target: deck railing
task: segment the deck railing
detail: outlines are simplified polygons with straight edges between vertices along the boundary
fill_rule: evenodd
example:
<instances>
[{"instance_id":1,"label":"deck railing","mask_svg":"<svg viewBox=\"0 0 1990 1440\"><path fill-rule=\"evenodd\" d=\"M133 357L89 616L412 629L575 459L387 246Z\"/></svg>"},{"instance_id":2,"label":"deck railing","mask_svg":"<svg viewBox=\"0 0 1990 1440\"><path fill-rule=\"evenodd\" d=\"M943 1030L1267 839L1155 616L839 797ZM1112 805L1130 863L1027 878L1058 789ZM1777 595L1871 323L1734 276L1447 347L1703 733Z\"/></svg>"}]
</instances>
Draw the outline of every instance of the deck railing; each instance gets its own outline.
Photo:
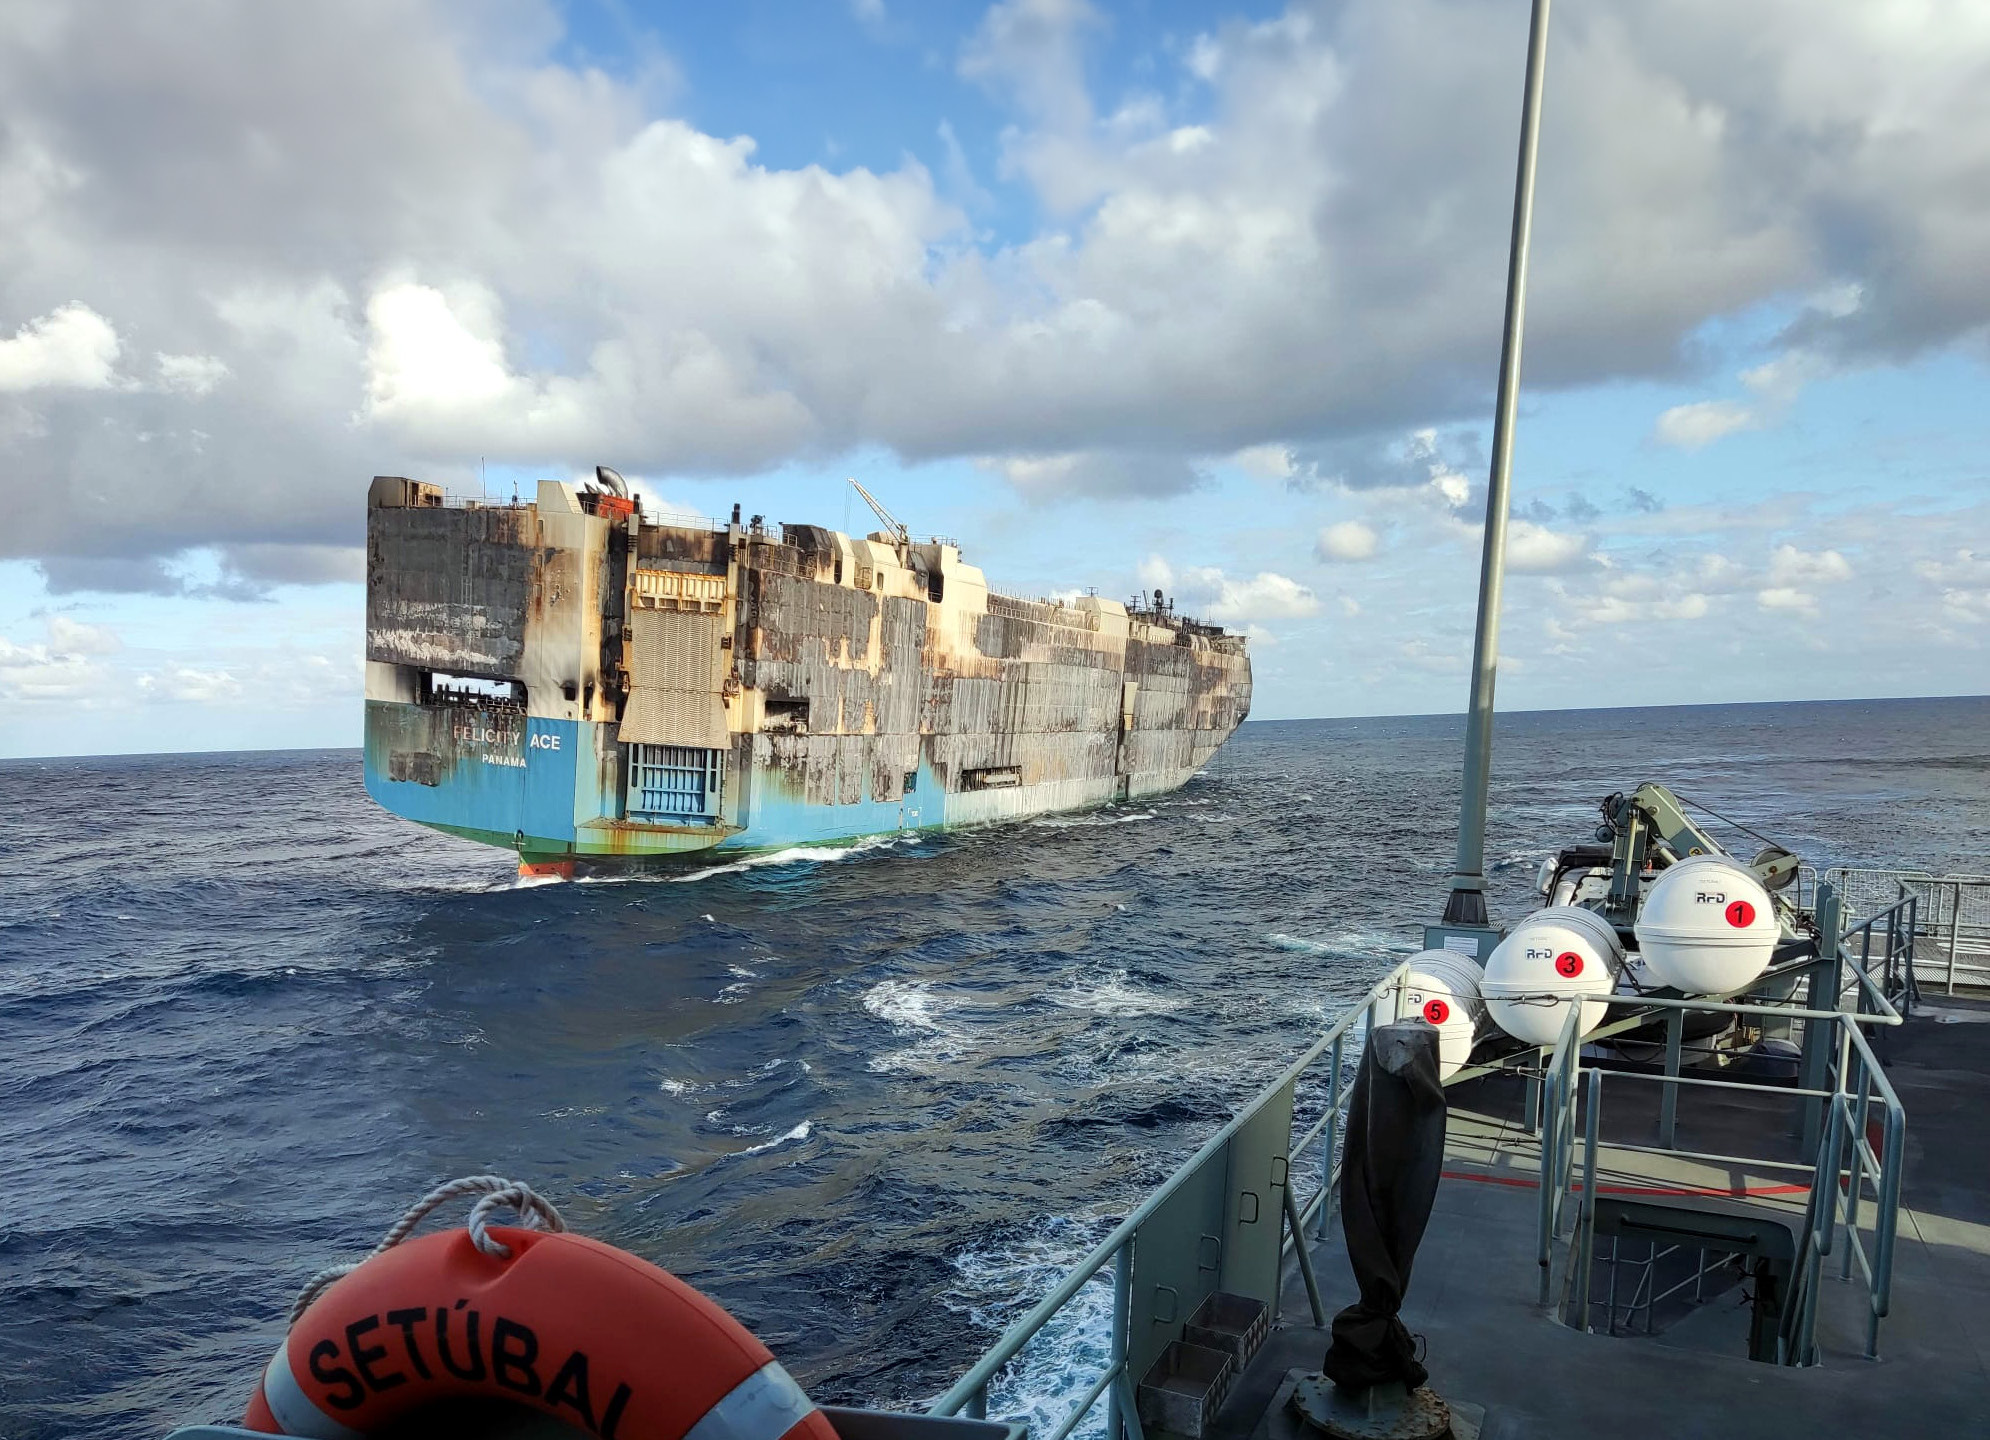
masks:
<instances>
[{"instance_id":1,"label":"deck railing","mask_svg":"<svg viewBox=\"0 0 1990 1440\"><path fill-rule=\"evenodd\" d=\"M1911 935L1913 942L1913 973L1920 984L1939 984L1945 994L1954 995L1958 987L1990 988L1990 874L1937 874L1916 870L1840 867L1826 871L1822 878L1840 894L1847 916L1866 917L1877 915L1911 894L1919 902Z\"/></svg>"},{"instance_id":2,"label":"deck railing","mask_svg":"<svg viewBox=\"0 0 1990 1440\"><path fill-rule=\"evenodd\" d=\"M1778 1339L1780 1360L1787 1364L1812 1364L1817 1360L1816 1321L1823 1265L1838 1241L1841 1222L1844 1245L1840 1278L1850 1280L1855 1259L1868 1295L1864 1356L1877 1359L1879 1326L1888 1313L1904 1152L1905 1115L1901 1103L1856 1023L1839 1026L1838 1081L1813 1176L1831 1178L1827 1184L1814 1179L1795 1268L1793 1289ZM1873 1250L1869 1255L1860 1236L1860 1211L1871 1187ZM1869 1116L1876 1103L1882 1112L1882 1138L1878 1153L1870 1141Z\"/></svg>"},{"instance_id":3,"label":"deck railing","mask_svg":"<svg viewBox=\"0 0 1990 1440\"><path fill-rule=\"evenodd\" d=\"M1577 1034L1581 1008L1573 1006L1553 1050L1523 1052L1541 1139L1539 1246L1543 1303L1552 1296L1555 1260L1565 1241L1577 1311L1585 1307L1593 1258L1603 1081L1662 1085L1659 1146L1613 1145L1608 1147L1838 1176L1835 1187L1813 1187L1784 1344L1793 1364L1814 1356L1816 1276L1845 1231L1842 1269L1857 1267L1870 1295L1868 1354L1876 1353L1878 1324L1888 1309L1905 1117L1860 1027L1900 1025L1917 900L1911 896L1841 931L1837 895L1829 883L1819 886L1817 913L1827 941L1817 957L1780 966L1765 978L1791 981L1791 1001L1644 996L1587 1036ZM931 1414L986 1417L990 1388L1086 1287L1112 1272L1111 1336L1103 1368L1042 1431L1042 1440L1065 1440L1106 1400L1105 1440L1144 1440L1134 1388L1163 1345L1157 1328L1178 1326L1216 1288L1265 1300L1275 1320L1283 1298L1288 1256L1293 1256L1316 1325L1327 1320L1305 1240L1328 1233L1339 1178L1354 1059L1362 1028L1399 1018L1410 966L1405 961L1379 980L1294 1062L1137 1206L931 1406ZM1818 1150L1815 1164L1683 1151L1676 1146L1676 1099L1688 1088L1748 1090L1799 1100ZM1696 1010L1802 1027L1806 1037L1797 1087L1681 1074L1684 1016ZM1650 1022L1662 1016L1668 1033L1663 1074L1583 1067L1582 1047ZM1241 1166L1277 1191L1246 1217L1236 1207ZM1865 1126L1876 1107L1885 1123L1876 1149ZM1451 1084L1500 1067L1467 1067ZM1297 1176L1318 1174L1302 1202ZM1874 1234L1870 1252L1858 1236L1862 1223ZM1809 979L1803 1003L1794 994Z\"/></svg>"},{"instance_id":4,"label":"deck railing","mask_svg":"<svg viewBox=\"0 0 1990 1440\"><path fill-rule=\"evenodd\" d=\"M1183 1321L1216 1286L1264 1300L1275 1318L1282 1297L1285 1255L1296 1249L1314 1320L1326 1322L1304 1238L1309 1221L1326 1225L1340 1172L1340 1145L1353 1086L1346 1044L1358 1027L1386 1023L1399 1015L1410 965L1404 961L1379 980L1289 1067L1147 1197L932 1406L930 1414L986 1417L990 1385L1082 1290L1110 1265L1114 1289L1110 1346L1104 1368L1043 1434L1043 1440L1065 1440L1105 1397L1107 1440L1144 1440L1133 1388L1157 1354L1155 1327ZM1234 1179L1241 1164L1266 1175L1277 1199L1267 1196L1247 1215L1238 1211ZM1324 1060L1324 1094L1319 1113L1294 1137L1299 1090ZM1318 1185L1302 1204L1292 1182L1309 1151L1317 1154Z\"/></svg>"},{"instance_id":5,"label":"deck railing","mask_svg":"<svg viewBox=\"0 0 1990 1440\"><path fill-rule=\"evenodd\" d=\"M1540 1270L1540 1302L1551 1303L1555 1249L1570 1192L1568 1180L1575 1156L1576 1094L1581 1048L1577 1032L1584 1006L1572 1004L1545 1071L1541 1091L1541 1121L1539 1129L1541 1156L1540 1210L1538 1220L1538 1262Z\"/></svg>"},{"instance_id":6,"label":"deck railing","mask_svg":"<svg viewBox=\"0 0 1990 1440\"><path fill-rule=\"evenodd\" d=\"M1575 1178L1576 1150L1555 1139L1573 1119L1547 1108L1557 1093L1556 1076L1574 1077L1582 1044L1606 1040L1664 1014L1667 1056L1662 1074L1589 1067L1584 1082L1581 1200L1568 1237L1570 1317L1576 1328L1587 1328L1596 1218L1596 1176L1599 1150L1666 1154L1713 1163L1787 1169L1811 1175L1811 1192L1778 1348L1783 1363L1807 1364L1815 1361L1816 1275L1836 1240L1841 1219L1847 1235L1843 1267L1847 1277L1856 1258L1870 1301L1865 1353L1876 1357L1878 1327L1888 1310L1904 1142L1905 1114L1860 1027L1902 1025L1911 993L1911 946L1918 900L1911 895L1841 931L1839 898L1828 880L1819 887L1816 910L1823 939L1818 956L1778 968L1782 977L1809 976L1807 1004L1704 998L1640 997L1634 1009L1579 1039L1568 1026L1547 1065L1541 1159L1543 1195L1539 1233L1544 1303L1552 1297L1552 1258L1564 1239L1558 1225ZM1805 1138L1818 1158L1810 1163L1678 1149L1676 1141L1677 1100L1682 1087L1742 1091L1800 1100ZM1802 1025L1805 1039L1797 1086L1680 1074L1684 1017L1696 1011ZM1604 1076L1616 1084L1653 1083L1662 1086L1658 1146L1600 1142ZM1874 1249L1869 1256L1858 1236L1861 1206L1870 1197ZM1865 1125L1875 1104L1883 1113L1880 1150L1870 1144Z\"/></svg>"}]
</instances>

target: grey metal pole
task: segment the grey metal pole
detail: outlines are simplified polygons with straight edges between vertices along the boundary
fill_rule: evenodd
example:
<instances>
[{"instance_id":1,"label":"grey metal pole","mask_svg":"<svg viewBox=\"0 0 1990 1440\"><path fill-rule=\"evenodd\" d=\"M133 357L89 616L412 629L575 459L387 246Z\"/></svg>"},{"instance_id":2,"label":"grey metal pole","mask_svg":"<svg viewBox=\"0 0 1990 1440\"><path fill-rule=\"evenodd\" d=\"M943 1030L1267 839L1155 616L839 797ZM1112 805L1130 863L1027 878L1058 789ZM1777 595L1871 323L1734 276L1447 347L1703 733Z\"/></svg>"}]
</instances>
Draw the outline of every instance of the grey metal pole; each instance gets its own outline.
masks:
<instances>
[{"instance_id":1,"label":"grey metal pole","mask_svg":"<svg viewBox=\"0 0 1990 1440\"><path fill-rule=\"evenodd\" d=\"M1684 1010L1670 1010L1666 1022L1665 1080L1662 1087L1660 1118L1660 1145L1667 1150L1676 1148L1676 1118L1679 1086L1675 1083L1679 1076L1682 1062Z\"/></svg>"},{"instance_id":2,"label":"grey metal pole","mask_svg":"<svg viewBox=\"0 0 1990 1440\"><path fill-rule=\"evenodd\" d=\"M1114 1285L1110 1361L1116 1367L1123 1368L1127 1357L1131 1292L1131 1239L1118 1250L1114 1260ZM1105 1440L1125 1440L1121 1414L1119 1386L1115 1383L1107 1388L1107 1420Z\"/></svg>"},{"instance_id":3,"label":"grey metal pole","mask_svg":"<svg viewBox=\"0 0 1990 1440\"><path fill-rule=\"evenodd\" d=\"M1486 926L1489 919L1484 897L1484 847L1504 553L1508 518L1512 437L1516 417L1541 99L1550 0L1533 0L1508 274L1501 364L1499 375L1483 546L1458 843L1450 896L1443 915L1444 924Z\"/></svg>"},{"instance_id":4,"label":"grey metal pole","mask_svg":"<svg viewBox=\"0 0 1990 1440\"><path fill-rule=\"evenodd\" d=\"M1819 884L1814 912L1819 934L1819 962L1811 969L1804 1005L1813 1012L1840 1007L1842 968L1839 945L1842 910L1838 888L1828 883ZM1832 1036L1822 1028L1826 1022L1805 1018L1800 1055L1800 1087L1812 1091L1824 1089L1830 1058L1827 1047ZM1799 1101L1797 1122L1802 1154L1814 1154L1823 1136L1826 1117L1822 1099L1806 1096Z\"/></svg>"}]
</instances>

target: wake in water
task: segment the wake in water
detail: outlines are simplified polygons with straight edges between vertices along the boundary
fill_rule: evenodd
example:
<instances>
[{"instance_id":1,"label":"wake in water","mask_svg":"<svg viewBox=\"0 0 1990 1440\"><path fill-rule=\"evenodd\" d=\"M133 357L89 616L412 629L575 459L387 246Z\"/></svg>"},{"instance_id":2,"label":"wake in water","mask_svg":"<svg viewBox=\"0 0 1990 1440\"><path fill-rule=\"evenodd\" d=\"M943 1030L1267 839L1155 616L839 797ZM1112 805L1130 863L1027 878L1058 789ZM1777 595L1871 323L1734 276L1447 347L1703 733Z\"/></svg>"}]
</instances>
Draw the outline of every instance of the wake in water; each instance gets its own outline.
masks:
<instances>
[{"instance_id":1,"label":"wake in water","mask_svg":"<svg viewBox=\"0 0 1990 1440\"><path fill-rule=\"evenodd\" d=\"M660 877L674 883L690 883L769 867L823 864L888 850L913 848L927 837L912 832L864 837L848 843L791 847L681 874Z\"/></svg>"},{"instance_id":2,"label":"wake in water","mask_svg":"<svg viewBox=\"0 0 1990 1440\"><path fill-rule=\"evenodd\" d=\"M1028 1423L1031 1435L1049 1435L1065 1417L1071 1404L1104 1372L1110 1362L1112 1279L1108 1265L1072 1299L995 1379L989 1387L988 1414ZM989 1333L1000 1333L1046 1295L1111 1231L1108 1221L1052 1217L1009 1246L966 1249L951 1259L956 1281L942 1297L943 1303ZM1101 1440L1105 1432L1105 1406L1102 1399L1074 1434L1086 1440Z\"/></svg>"},{"instance_id":3,"label":"wake in water","mask_svg":"<svg viewBox=\"0 0 1990 1440\"><path fill-rule=\"evenodd\" d=\"M928 983L893 980L880 981L862 996L862 1009L891 1027L901 1037L919 1037L915 1045L873 1055L867 1065L874 1073L904 1072L925 1073L960 1062L968 1050L972 1031L949 1017L962 1003L957 999L937 994Z\"/></svg>"},{"instance_id":4,"label":"wake in water","mask_svg":"<svg viewBox=\"0 0 1990 1440\"><path fill-rule=\"evenodd\" d=\"M1103 981L1096 984L1081 984L1049 996L1053 1002L1064 1007L1104 1016L1123 1018L1171 1013L1181 1008L1184 1001L1132 985L1126 969L1114 969Z\"/></svg>"},{"instance_id":5,"label":"wake in water","mask_svg":"<svg viewBox=\"0 0 1990 1440\"><path fill-rule=\"evenodd\" d=\"M1266 943L1283 950L1341 959L1355 959L1404 956L1414 953L1421 947L1399 935L1373 931L1345 931L1324 939L1313 939L1277 932L1266 935Z\"/></svg>"},{"instance_id":6,"label":"wake in water","mask_svg":"<svg viewBox=\"0 0 1990 1440\"><path fill-rule=\"evenodd\" d=\"M1077 829L1136 824L1158 819L1158 811L1125 811L1110 809L1072 815L1050 815L1035 818L1028 823L1038 828L1053 829Z\"/></svg>"}]
</instances>

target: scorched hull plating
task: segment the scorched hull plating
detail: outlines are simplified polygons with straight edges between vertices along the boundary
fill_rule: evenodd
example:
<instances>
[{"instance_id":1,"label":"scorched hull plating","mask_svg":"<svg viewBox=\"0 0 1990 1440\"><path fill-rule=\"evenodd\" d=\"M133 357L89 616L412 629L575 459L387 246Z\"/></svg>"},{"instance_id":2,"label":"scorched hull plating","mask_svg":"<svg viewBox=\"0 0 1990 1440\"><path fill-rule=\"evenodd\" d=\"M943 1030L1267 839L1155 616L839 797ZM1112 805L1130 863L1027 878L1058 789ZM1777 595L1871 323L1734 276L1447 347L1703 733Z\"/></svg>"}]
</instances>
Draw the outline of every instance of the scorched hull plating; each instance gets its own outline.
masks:
<instances>
[{"instance_id":1,"label":"scorched hull plating","mask_svg":"<svg viewBox=\"0 0 1990 1440\"><path fill-rule=\"evenodd\" d=\"M370 498L365 780L370 795L392 813L445 832L515 851L528 866L645 864L719 850L736 853L1018 819L1173 791L1210 760L1248 712L1251 681L1244 639L1173 616L1087 596L1071 602L1023 601L995 594L950 542L917 543L883 533L859 540L815 527L654 525L607 496L547 482L533 505L446 505L434 487L383 477Z\"/></svg>"}]
</instances>

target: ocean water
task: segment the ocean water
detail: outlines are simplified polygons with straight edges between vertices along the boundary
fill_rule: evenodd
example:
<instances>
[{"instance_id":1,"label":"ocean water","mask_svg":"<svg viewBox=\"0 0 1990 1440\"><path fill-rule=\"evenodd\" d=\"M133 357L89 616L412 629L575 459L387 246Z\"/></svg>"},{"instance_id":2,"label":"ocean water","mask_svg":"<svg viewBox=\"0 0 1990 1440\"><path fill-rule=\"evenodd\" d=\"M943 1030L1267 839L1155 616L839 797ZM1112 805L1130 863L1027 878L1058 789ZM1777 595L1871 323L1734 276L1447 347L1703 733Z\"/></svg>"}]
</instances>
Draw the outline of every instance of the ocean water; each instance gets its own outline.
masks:
<instances>
[{"instance_id":1,"label":"ocean water","mask_svg":"<svg viewBox=\"0 0 1990 1440\"><path fill-rule=\"evenodd\" d=\"M0 775L0 1437L143 1436L241 1410L299 1283L325 1262L358 1255L410 1200L444 1177L493 1170L534 1183L581 1229L667 1266L726 1303L822 1400L906 1404L934 1396L1116 1219L1395 957L1441 904L1450 855L1461 721L1431 718L1251 724L1181 793L1139 805L941 837L856 844L633 881L517 886L505 856L424 832L371 807L352 751L5 762ZM1990 699L1523 714L1501 721L1489 845L1496 912L1519 914L1540 857L1590 831L1601 795L1657 778L1818 861L1990 871ZM998 1411L1038 1410L1102 1347L1106 1295L1091 1296L994 1398Z\"/></svg>"}]
</instances>

